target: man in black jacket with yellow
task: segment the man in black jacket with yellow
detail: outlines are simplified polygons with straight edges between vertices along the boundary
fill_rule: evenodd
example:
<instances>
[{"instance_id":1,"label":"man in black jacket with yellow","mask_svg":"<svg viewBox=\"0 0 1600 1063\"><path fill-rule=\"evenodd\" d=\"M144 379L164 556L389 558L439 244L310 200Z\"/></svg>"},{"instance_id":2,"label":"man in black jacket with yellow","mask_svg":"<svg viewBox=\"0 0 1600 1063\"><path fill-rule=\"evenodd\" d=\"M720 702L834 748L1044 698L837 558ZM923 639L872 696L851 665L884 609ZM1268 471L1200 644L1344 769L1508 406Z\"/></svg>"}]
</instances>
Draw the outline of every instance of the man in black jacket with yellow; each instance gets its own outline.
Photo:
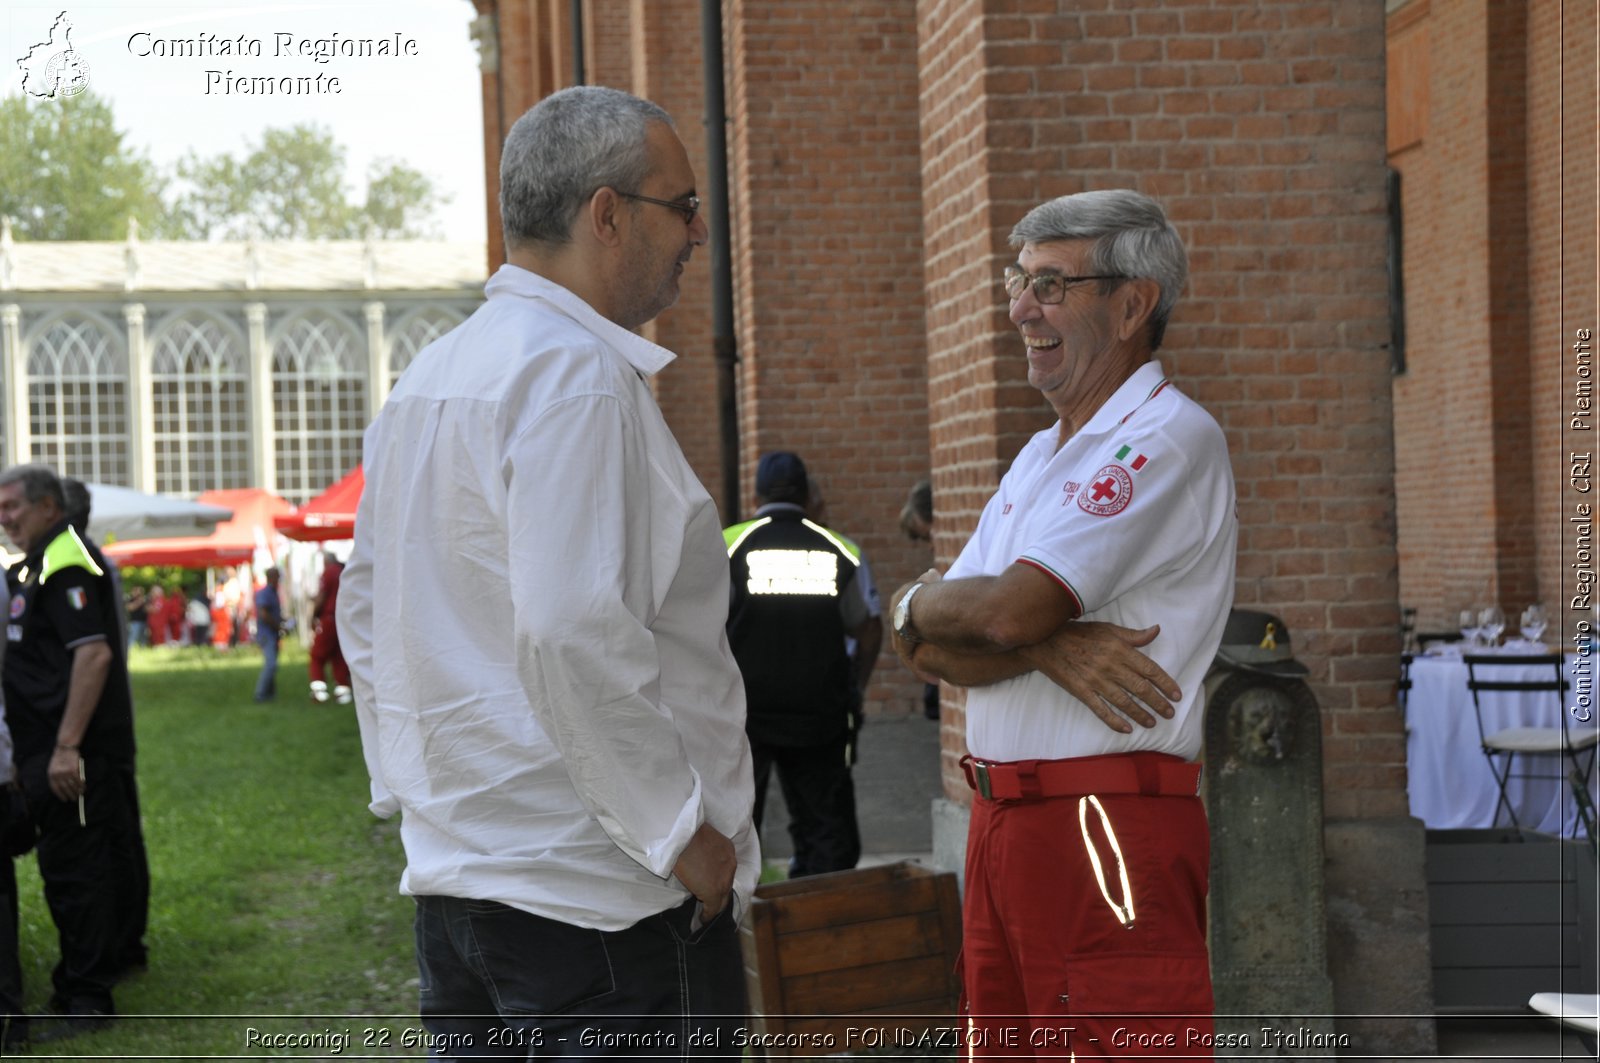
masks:
<instances>
[{"instance_id":1,"label":"man in black jacket with yellow","mask_svg":"<svg viewBox=\"0 0 1600 1063\"><path fill-rule=\"evenodd\" d=\"M731 565L730 644L743 675L748 707L746 727L753 753L756 825L761 826L768 778L775 766L788 810L794 849L790 877L854 868L861 852L849 760L860 695L856 667L846 651L846 635L858 640L874 622L857 577L859 550L847 539L806 518L808 472L798 455L782 451L765 454L757 465L756 492L760 506L754 519L724 530Z\"/></svg>"}]
</instances>

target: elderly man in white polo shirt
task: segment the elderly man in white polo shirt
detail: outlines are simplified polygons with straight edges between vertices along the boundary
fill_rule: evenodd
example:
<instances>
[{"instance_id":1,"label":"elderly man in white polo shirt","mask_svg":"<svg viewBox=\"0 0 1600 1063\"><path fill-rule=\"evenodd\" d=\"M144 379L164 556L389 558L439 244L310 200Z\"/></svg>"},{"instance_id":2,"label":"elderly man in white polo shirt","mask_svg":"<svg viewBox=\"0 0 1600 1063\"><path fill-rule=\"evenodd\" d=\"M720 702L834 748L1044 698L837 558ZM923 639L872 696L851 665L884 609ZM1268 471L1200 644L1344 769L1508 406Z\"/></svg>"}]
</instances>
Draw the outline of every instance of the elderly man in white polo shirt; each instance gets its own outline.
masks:
<instances>
[{"instance_id":1,"label":"elderly man in white polo shirt","mask_svg":"<svg viewBox=\"0 0 1600 1063\"><path fill-rule=\"evenodd\" d=\"M1157 203L1130 190L1064 196L1031 210L1010 235L1020 254L1003 281L1029 366L1029 377L1060 418L1025 446L983 512L977 530L944 579L932 572L897 592L891 614L897 651L920 674L967 687L967 777L975 792L967 855L963 976L976 1055L1017 1051L999 1033L1025 1015L1033 1050L1084 1059L1127 1054L1209 1056L1212 998L1205 941L1209 832L1198 792L1204 675L1216 652L1232 599L1237 531L1233 481L1223 433L1210 415L1168 382L1154 355L1188 270L1183 245Z\"/></svg>"}]
</instances>

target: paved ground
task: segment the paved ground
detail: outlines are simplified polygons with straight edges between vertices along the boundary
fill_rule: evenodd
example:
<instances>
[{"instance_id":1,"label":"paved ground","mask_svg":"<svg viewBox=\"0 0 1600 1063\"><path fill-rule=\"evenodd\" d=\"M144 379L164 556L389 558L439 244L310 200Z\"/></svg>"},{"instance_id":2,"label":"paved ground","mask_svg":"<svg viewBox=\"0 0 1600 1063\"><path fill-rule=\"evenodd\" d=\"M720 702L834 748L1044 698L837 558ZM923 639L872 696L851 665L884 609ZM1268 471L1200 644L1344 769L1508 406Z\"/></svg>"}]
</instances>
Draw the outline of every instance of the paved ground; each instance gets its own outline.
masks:
<instances>
[{"instance_id":1,"label":"paved ground","mask_svg":"<svg viewBox=\"0 0 1600 1063\"><path fill-rule=\"evenodd\" d=\"M864 854L879 863L885 856L926 855L932 851L931 801L942 794L939 772L938 723L919 716L870 718L863 730L854 778ZM767 860L785 860L793 853L787 829L788 816L775 778L769 784L761 847Z\"/></svg>"}]
</instances>

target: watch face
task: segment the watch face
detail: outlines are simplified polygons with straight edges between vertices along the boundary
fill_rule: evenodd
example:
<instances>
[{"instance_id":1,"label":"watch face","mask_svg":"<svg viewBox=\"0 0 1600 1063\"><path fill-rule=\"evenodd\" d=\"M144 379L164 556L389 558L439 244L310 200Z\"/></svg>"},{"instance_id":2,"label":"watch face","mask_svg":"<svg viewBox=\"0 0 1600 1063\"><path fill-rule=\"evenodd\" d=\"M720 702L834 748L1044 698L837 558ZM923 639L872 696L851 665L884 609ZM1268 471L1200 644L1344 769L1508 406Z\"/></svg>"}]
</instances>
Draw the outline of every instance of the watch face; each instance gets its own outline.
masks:
<instances>
[{"instance_id":1,"label":"watch face","mask_svg":"<svg viewBox=\"0 0 1600 1063\"><path fill-rule=\"evenodd\" d=\"M896 634L903 638L908 636L910 602L918 588L913 586L900 600L895 607L893 619L893 626Z\"/></svg>"}]
</instances>

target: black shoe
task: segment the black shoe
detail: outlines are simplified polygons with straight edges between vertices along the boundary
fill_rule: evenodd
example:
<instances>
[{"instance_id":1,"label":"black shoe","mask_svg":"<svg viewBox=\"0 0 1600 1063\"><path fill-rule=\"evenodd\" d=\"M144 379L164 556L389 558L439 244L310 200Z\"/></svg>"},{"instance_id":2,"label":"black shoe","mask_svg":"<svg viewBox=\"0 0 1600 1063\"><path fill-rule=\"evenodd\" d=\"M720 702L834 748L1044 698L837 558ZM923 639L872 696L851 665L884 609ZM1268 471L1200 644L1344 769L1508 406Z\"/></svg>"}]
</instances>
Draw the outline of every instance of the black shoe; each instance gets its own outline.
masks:
<instances>
[{"instance_id":1,"label":"black shoe","mask_svg":"<svg viewBox=\"0 0 1600 1063\"><path fill-rule=\"evenodd\" d=\"M113 1014L91 1009L81 1009L68 1014L59 1015L48 1021L47 1025L32 1034L31 1044L43 1044L57 1042L107 1028L116 1021Z\"/></svg>"}]
</instances>

